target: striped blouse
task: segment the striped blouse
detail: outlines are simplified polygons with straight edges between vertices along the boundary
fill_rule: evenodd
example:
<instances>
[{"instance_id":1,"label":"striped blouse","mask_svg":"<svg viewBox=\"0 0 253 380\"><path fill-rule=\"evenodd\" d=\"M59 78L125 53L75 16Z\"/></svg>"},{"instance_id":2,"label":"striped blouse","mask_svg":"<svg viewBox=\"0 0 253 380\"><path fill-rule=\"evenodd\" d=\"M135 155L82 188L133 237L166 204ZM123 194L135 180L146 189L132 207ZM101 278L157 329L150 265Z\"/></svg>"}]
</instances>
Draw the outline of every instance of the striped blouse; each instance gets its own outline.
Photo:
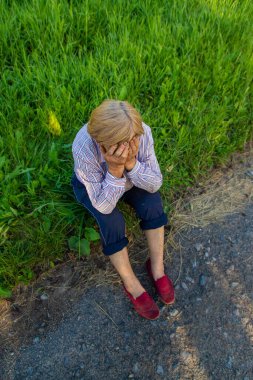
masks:
<instances>
[{"instance_id":1,"label":"striped blouse","mask_svg":"<svg viewBox=\"0 0 253 380\"><path fill-rule=\"evenodd\" d=\"M109 173L107 164L96 141L90 135L87 130L87 124L83 125L76 135L72 145L72 151L74 162L74 171L79 181L84 184L93 207L104 214L108 214L112 212L121 196L128 190L135 186L151 193L155 192L162 186L162 176L158 162L154 150L154 143L150 126L142 123L145 134L140 136L139 145L136 164L131 171L124 171L122 179L115 177Z\"/></svg>"}]
</instances>

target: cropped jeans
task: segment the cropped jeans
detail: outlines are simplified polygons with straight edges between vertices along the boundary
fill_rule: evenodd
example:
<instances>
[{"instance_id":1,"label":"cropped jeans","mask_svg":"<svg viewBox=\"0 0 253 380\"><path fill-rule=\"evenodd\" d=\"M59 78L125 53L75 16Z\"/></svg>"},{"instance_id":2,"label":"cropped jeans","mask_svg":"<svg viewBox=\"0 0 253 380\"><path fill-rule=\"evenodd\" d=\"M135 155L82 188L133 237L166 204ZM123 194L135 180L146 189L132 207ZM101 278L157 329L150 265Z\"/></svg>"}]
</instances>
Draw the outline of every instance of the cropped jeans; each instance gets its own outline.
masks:
<instances>
[{"instance_id":1,"label":"cropped jeans","mask_svg":"<svg viewBox=\"0 0 253 380\"><path fill-rule=\"evenodd\" d=\"M75 172L73 172L71 182L76 200L86 208L95 219L99 227L101 240L104 255L111 255L121 250L128 245L128 239L125 234L125 223L123 215L116 206L110 214L104 214L94 208L89 198L86 188L77 178ZM120 199L124 201L134 208L137 216L140 220L140 228L143 230L155 229L167 224L168 220L167 216L164 212L161 197L159 191L152 193L134 186L130 190L126 191Z\"/></svg>"}]
</instances>

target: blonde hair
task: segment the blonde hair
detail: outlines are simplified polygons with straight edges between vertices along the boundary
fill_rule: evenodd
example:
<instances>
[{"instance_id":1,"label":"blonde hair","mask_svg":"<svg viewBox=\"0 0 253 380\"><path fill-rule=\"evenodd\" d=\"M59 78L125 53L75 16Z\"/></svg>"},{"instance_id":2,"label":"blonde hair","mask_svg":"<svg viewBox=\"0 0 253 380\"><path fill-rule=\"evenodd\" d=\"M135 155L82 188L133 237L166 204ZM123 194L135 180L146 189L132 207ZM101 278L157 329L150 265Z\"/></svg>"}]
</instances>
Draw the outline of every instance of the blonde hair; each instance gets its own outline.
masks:
<instances>
[{"instance_id":1,"label":"blonde hair","mask_svg":"<svg viewBox=\"0 0 253 380\"><path fill-rule=\"evenodd\" d=\"M141 117L138 111L130 104L126 101L123 101L108 99L102 102L91 114L87 129L92 138L93 138L107 149L111 146L130 140L133 133L139 136L144 134Z\"/></svg>"}]
</instances>

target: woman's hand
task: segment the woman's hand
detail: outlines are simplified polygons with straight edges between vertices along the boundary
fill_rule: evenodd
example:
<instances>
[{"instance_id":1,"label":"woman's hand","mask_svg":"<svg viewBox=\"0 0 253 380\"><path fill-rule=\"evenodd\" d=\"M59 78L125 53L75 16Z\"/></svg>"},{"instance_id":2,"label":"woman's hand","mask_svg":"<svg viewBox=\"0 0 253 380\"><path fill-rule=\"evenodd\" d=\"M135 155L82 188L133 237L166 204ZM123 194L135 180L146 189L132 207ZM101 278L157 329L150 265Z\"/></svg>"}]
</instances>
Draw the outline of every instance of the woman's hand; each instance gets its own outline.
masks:
<instances>
[{"instance_id":1,"label":"woman's hand","mask_svg":"<svg viewBox=\"0 0 253 380\"><path fill-rule=\"evenodd\" d=\"M120 178L123 176L123 171L124 173L125 166L129 151L129 143L126 142L119 145L114 145L110 147L106 152L106 149L102 146L104 145L100 145L100 148L108 166L108 171L114 176Z\"/></svg>"},{"instance_id":2,"label":"woman's hand","mask_svg":"<svg viewBox=\"0 0 253 380\"><path fill-rule=\"evenodd\" d=\"M128 156L125 165L125 169L128 171L132 170L136 163L136 157L138 153L139 145L139 138L140 137L136 136L129 142L129 147Z\"/></svg>"}]
</instances>

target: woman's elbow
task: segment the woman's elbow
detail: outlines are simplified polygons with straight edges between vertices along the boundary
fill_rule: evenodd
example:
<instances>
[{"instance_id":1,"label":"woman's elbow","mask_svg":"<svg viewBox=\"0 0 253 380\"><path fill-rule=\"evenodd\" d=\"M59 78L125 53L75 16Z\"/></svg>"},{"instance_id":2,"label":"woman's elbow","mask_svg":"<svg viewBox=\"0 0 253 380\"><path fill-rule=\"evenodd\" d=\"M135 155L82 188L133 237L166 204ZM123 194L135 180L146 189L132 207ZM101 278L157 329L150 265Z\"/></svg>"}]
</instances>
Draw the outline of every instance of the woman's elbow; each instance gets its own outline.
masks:
<instances>
[{"instance_id":1,"label":"woman's elbow","mask_svg":"<svg viewBox=\"0 0 253 380\"><path fill-rule=\"evenodd\" d=\"M154 193L156 192L161 188L162 184L162 178L163 177L159 178L159 180L154 183L153 184L151 187L151 191L149 192Z\"/></svg>"},{"instance_id":2,"label":"woman's elbow","mask_svg":"<svg viewBox=\"0 0 253 380\"><path fill-rule=\"evenodd\" d=\"M92 206L98 211L103 214L111 214L114 209L114 207L110 204L98 204L94 202L92 202Z\"/></svg>"},{"instance_id":3,"label":"woman's elbow","mask_svg":"<svg viewBox=\"0 0 253 380\"><path fill-rule=\"evenodd\" d=\"M149 192L151 193L155 193L156 192L160 189L161 185L159 186L153 186L150 190Z\"/></svg>"}]
</instances>

